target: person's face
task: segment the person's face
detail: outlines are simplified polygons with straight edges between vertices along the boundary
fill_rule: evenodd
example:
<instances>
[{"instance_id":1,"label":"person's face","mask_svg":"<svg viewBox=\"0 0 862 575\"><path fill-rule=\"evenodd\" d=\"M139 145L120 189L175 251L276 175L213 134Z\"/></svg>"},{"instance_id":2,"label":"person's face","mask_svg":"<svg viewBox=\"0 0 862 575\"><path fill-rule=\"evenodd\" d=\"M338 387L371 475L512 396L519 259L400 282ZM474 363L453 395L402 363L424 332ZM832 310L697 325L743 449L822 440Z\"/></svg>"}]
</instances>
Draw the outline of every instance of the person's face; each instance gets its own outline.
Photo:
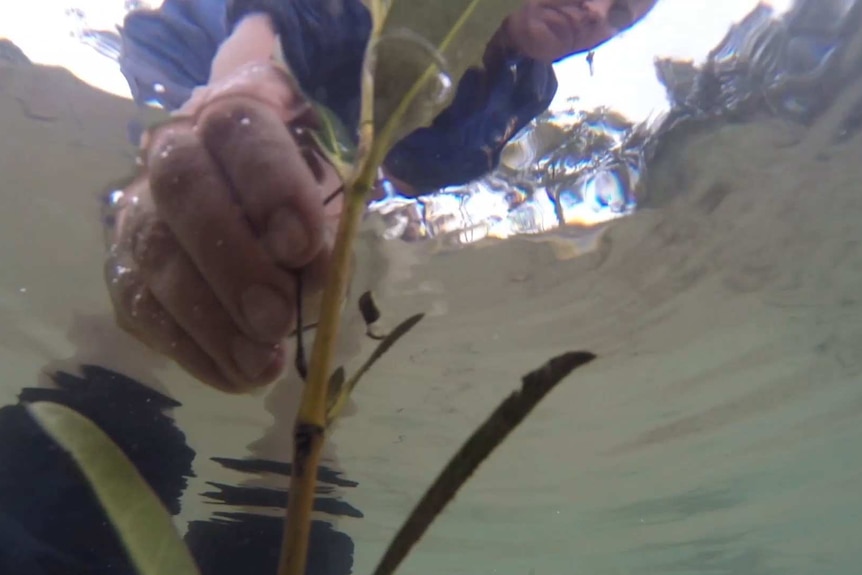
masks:
<instances>
[{"instance_id":1,"label":"person's face","mask_svg":"<svg viewBox=\"0 0 862 575\"><path fill-rule=\"evenodd\" d=\"M653 8L658 0L526 0L522 8L508 18L504 25L508 41L522 53L542 61L552 62L570 55L591 50L634 24Z\"/></svg>"}]
</instances>

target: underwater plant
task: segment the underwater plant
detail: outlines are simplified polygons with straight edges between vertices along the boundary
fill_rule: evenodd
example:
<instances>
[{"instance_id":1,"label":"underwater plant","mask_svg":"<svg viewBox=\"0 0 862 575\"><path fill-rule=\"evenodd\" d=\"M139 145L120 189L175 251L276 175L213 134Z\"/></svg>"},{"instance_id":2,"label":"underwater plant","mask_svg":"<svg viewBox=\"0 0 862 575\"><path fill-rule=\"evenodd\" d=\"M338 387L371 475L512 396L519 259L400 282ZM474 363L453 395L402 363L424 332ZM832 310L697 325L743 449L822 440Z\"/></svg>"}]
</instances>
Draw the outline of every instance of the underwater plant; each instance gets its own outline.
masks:
<instances>
[{"instance_id":1,"label":"underwater plant","mask_svg":"<svg viewBox=\"0 0 862 575\"><path fill-rule=\"evenodd\" d=\"M423 318L421 314L410 317L384 337L373 354L353 376L346 379L341 368L333 373L333 356L350 275L350 261L360 222L380 167L389 150L402 137L427 124L448 104L452 91L468 68L481 63L483 51L505 17L520 6L524 0L365 0L373 20L362 76L362 105L357 147L332 113L317 105L320 128L313 138L343 179L344 203L321 303L304 389L295 424L292 473L278 575L304 575L318 466L328 426L338 415L361 376L388 349ZM94 423L69 408L45 401L32 404L29 410L42 427L78 464L120 537L140 575L192 575L198 572L192 557L173 526L168 512L120 449ZM596 358L590 352L569 352L549 360L545 365L523 377L521 388L510 395L463 445L416 506L379 563L374 575L392 574L439 513L479 465L531 411L570 372ZM304 355L298 344L297 367L305 372Z\"/></svg>"}]
</instances>

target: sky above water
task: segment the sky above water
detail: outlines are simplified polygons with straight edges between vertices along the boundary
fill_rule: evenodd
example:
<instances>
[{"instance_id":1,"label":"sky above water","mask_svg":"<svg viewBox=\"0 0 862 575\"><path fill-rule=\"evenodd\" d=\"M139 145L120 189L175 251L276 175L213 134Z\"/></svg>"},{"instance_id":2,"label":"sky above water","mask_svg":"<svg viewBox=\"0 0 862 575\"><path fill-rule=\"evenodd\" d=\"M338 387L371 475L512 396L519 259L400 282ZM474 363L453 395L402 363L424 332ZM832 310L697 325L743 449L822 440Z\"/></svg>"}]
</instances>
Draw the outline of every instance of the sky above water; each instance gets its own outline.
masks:
<instances>
[{"instance_id":1,"label":"sky above water","mask_svg":"<svg viewBox=\"0 0 862 575\"><path fill-rule=\"evenodd\" d=\"M583 55L572 57L556 65L561 87L553 107L562 106L569 97L577 96L585 107L608 106L637 121L664 109L666 93L655 77L653 62L656 57L670 57L700 61L723 37L730 25L743 17L756 6L758 0L659 0L658 5L642 22L621 36L604 45L596 52L592 75ZM67 13L70 8L78 9L92 28L111 29L121 22L125 13L123 0L31 0L27 2L6 2L6 8L0 9L0 37L10 38L35 63L66 67L84 81L106 91L129 98L128 87L116 63L76 39L73 32L79 22ZM768 3L780 11L787 9L793 0L772 0ZM157 6L161 0L144 0L143 4Z\"/></svg>"}]
</instances>

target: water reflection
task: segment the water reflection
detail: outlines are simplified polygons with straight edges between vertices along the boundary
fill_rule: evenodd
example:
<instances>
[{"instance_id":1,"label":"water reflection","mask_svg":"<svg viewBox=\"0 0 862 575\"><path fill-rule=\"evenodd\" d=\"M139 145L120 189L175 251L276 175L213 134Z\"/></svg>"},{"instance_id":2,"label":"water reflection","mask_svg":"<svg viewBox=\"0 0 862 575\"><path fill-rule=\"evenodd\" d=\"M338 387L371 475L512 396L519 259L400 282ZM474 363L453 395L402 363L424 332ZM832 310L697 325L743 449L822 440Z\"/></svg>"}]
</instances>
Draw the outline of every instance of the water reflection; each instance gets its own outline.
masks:
<instances>
[{"instance_id":1,"label":"water reflection","mask_svg":"<svg viewBox=\"0 0 862 575\"><path fill-rule=\"evenodd\" d=\"M80 377L60 370L51 377L57 388L26 388L19 394L19 404L0 407L0 540L0 572L24 575L81 574L128 575L134 572L126 553L73 461L45 435L26 411L25 404L36 401L52 401L71 407L94 421L125 452L173 516L180 512L180 499L194 473L191 466L196 455L168 412L181 406L178 402L124 375L98 366L82 366ZM258 512L216 511L210 519L190 521L185 538L204 575L235 575L239 573L275 573L287 494L284 490L246 485L231 485L208 481L213 490L199 494L204 501L224 507L253 508ZM354 542L345 534L335 530L329 521L317 520L312 524L311 573L333 575L351 573ZM355 488L356 483L342 478L340 474L325 467L321 468L315 510L331 517L362 517L362 513L338 497L337 488ZM213 458L225 468L251 476L269 474L289 478L291 465L272 461L248 459ZM22 493L22 485L27 485L27 494Z\"/></svg>"},{"instance_id":2,"label":"water reflection","mask_svg":"<svg viewBox=\"0 0 862 575\"><path fill-rule=\"evenodd\" d=\"M741 22L733 26L722 43L711 52L704 66L697 69L683 62L660 60L657 64L658 74L667 88L674 110L672 122L681 117L725 116L740 119L764 112L783 116L791 120L810 121L829 104L836 88L847 80L846 70L841 70L840 61L848 49L847 37L859 20L858 3L845 0L831 0L823 3L800 2L782 18L776 19L768 6L760 5Z\"/></svg>"},{"instance_id":3,"label":"water reflection","mask_svg":"<svg viewBox=\"0 0 862 575\"><path fill-rule=\"evenodd\" d=\"M459 245L486 239L541 233L561 227L590 227L633 213L645 194L641 183L647 164L667 133L683 124L723 120L740 121L764 114L779 116L795 122L811 123L831 102L837 91L849 80L841 58L851 58L849 37L861 22L859 3L851 0L801 1L779 17L768 4L758 4L743 20L734 25L702 65L673 59L657 59L656 74L666 88L670 109L666 114L636 123L609 109L582 109L575 97L566 110L539 115L503 151L500 168L485 178L414 200L400 198L393 187L386 198L372 206L388 224L387 237L404 239L443 238L445 243ZM843 122L842 138L861 123L862 113Z\"/></svg>"}]
</instances>

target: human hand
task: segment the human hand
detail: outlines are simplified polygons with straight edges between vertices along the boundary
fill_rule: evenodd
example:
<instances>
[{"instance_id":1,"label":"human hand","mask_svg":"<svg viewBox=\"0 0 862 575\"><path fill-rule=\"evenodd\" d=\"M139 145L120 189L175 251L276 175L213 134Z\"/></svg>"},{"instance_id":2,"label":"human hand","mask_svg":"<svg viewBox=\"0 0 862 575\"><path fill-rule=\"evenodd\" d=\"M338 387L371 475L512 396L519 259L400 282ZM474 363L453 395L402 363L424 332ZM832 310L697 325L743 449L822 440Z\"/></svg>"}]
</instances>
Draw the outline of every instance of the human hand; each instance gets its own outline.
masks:
<instances>
[{"instance_id":1,"label":"human hand","mask_svg":"<svg viewBox=\"0 0 862 575\"><path fill-rule=\"evenodd\" d=\"M544 62L553 62L570 55L591 50L628 28L638 21L655 6L657 0L526 0L521 8L507 18L501 29L503 42L520 53Z\"/></svg>"},{"instance_id":2,"label":"human hand","mask_svg":"<svg viewBox=\"0 0 862 575\"><path fill-rule=\"evenodd\" d=\"M175 118L147 135L142 149L143 173L125 189L116 209L116 219L106 273L118 324L149 346L170 357L201 381L227 392L243 392L273 380L284 368L283 340L295 328L296 270L301 270L303 294L319 289L331 246L331 235L340 207L340 197L325 208L324 202L341 184L332 167L308 149L286 127L312 122L308 107L281 69L267 62L254 62L197 91Z\"/></svg>"}]
</instances>

